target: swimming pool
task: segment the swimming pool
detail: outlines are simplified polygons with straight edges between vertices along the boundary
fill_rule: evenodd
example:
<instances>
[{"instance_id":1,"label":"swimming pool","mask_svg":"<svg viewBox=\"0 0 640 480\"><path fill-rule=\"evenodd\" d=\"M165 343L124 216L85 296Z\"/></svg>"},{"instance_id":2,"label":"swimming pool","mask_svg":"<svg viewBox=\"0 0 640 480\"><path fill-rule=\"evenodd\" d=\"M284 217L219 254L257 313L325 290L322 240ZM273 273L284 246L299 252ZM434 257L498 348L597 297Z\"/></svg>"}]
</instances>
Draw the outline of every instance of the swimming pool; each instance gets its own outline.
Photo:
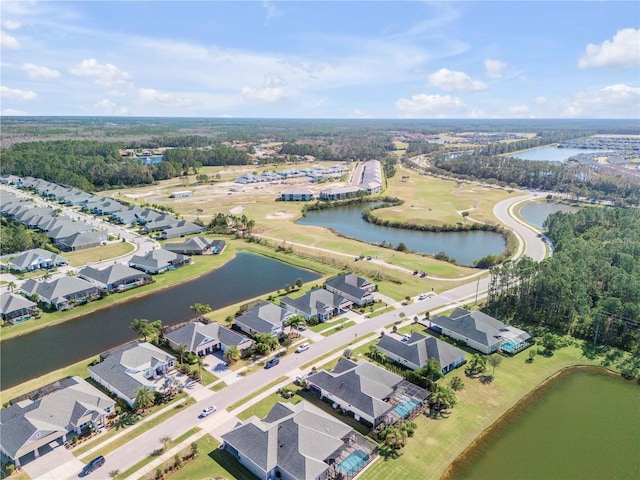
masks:
<instances>
[{"instance_id":1,"label":"swimming pool","mask_svg":"<svg viewBox=\"0 0 640 480\"><path fill-rule=\"evenodd\" d=\"M510 353L514 352L517 348L517 347L515 344L507 342L505 342L500 346L501 350Z\"/></svg>"},{"instance_id":2,"label":"swimming pool","mask_svg":"<svg viewBox=\"0 0 640 480\"><path fill-rule=\"evenodd\" d=\"M358 472L365 464L368 461L369 457L364 451L356 450L350 454L342 461L338 465L338 470L346 475L352 475Z\"/></svg>"},{"instance_id":3,"label":"swimming pool","mask_svg":"<svg viewBox=\"0 0 640 480\"><path fill-rule=\"evenodd\" d=\"M407 418L412 410L418 406L420 402L414 399L409 398L405 398L394 407L393 412L402 417L403 418Z\"/></svg>"}]
</instances>

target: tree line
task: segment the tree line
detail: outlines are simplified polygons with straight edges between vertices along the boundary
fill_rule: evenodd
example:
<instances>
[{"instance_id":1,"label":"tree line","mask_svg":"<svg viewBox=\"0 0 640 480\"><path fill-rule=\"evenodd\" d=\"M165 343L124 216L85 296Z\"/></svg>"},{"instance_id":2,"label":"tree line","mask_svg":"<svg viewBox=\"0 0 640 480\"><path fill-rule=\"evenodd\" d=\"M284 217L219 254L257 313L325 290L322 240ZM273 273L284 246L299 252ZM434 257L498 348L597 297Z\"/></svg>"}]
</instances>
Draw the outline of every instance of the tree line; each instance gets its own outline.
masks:
<instances>
[{"instance_id":1,"label":"tree line","mask_svg":"<svg viewBox=\"0 0 640 480\"><path fill-rule=\"evenodd\" d=\"M545 224L550 239L555 247L553 256L538 263L527 257L492 268L487 307L488 313L530 325L544 327L562 334L568 333L577 337L639 353L638 341L640 337L640 212L636 209L587 207L574 214L557 212L549 216Z\"/></svg>"}]
</instances>

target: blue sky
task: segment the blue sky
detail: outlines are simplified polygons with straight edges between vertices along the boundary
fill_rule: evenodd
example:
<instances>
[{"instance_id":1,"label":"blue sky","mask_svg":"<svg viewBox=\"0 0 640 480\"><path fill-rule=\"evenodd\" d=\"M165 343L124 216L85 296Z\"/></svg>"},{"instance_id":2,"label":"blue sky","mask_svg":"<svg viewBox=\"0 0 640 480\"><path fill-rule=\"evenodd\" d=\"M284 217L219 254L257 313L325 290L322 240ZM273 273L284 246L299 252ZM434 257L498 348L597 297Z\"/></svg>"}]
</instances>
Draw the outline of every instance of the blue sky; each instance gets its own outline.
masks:
<instances>
[{"instance_id":1,"label":"blue sky","mask_svg":"<svg viewBox=\"0 0 640 480\"><path fill-rule=\"evenodd\" d=\"M3 0L0 4L1 32L1 114L6 115L121 115L144 116L318 118L640 118L640 2L592 2L510 1L492 2L336 1L308 2L116 1L40 2Z\"/></svg>"}]
</instances>

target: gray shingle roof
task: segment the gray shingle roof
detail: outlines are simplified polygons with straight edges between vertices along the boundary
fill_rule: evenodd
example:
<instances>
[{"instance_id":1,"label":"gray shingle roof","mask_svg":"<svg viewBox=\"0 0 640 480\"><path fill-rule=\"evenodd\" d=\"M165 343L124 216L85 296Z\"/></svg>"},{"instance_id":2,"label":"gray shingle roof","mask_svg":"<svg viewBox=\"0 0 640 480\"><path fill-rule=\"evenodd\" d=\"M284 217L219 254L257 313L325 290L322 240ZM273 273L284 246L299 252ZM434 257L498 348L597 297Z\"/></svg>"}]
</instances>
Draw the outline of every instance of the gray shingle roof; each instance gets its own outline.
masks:
<instances>
[{"instance_id":1,"label":"gray shingle roof","mask_svg":"<svg viewBox=\"0 0 640 480\"><path fill-rule=\"evenodd\" d=\"M371 293L362 287L370 287L371 283L370 281L353 273L348 273L331 278L326 281L326 285L351 296L360 299Z\"/></svg>"},{"instance_id":2,"label":"gray shingle roof","mask_svg":"<svg viewBox=\"0 0 640 480\"><path fill-rule=\"evenodd\" d=\"M376 346L387 351L406 359L410 362L421 367L425 365L430 358L434 358L439 362L442 367L448 366L455 361L464 356L464 351L430 336L425 336L418 333L413 333L407 342L402 342L400 338L392 335L386 335L382 337Z\"/></svg>"},{"instance_id":3,"label":"gray shingle roof","mask_svg":"<svg viewBox=\"0 0 640 480\"><path fill-rule=\"evenodd\" d=\"M200 322L195 322L165 334L168 339L178 345L182 344L186 346L188 351L195 352L197 347L205 341L217 340L222 344L226 346L238 346L246 342L254 343L252 340L216 323L204 324Z\"/></svg>"},{"instance_id":4,"label":"gray shingle roof","mask_svg":"<svg viewBox=\"0 0 640 480\"><path fill-rule=\"evenodd\" d=\"M108 236L106 232L100 231L86 231L84 232L78 232L58 240L57 242L62 248L77 249L84 248L84 247L97 245L108 240Z\"/></svg>"},{"instance_id":5,"label":"gray shingle roof","mask_svg":"<svg viewBox=\"0 0 640 480\"><path fill-rule=\"evenodd\" d=\"M330 466L324 461L345 444L343 439L353 430L349 427L303 401L296 405L278 403L264 419L260 420L255 416L221 437L242 455L260 467L263 471L268 472L277 467L289 474L291 478L302 480L312 480L322 475Z\"/></svg>"},{"instance_id":6,"label":"gray shingle roof","mask_svg":"<svg viewBox=\"0 0 640 480\"><path fill-rule=\"evenodd\" d=\"M256 332L265 333L270 333L273 326L283 328L283 323L292 313L287 311L279 306L269 302L263 301L255 307L248 310L243 314L235 319L236 323L242 324Z\"/></svg>"},{"instance_id":7,"label":"gray shingle roof","mask_svg":"<svg viewBox=\"0 0 640 480\"><path fill-rule=\"evenodd\" d=\"M20 270L28 268L29 266L52 262L54 266L65 265L68 263L65 258L52 252L37 247L36 249L28 250L22 253L8 262L9 267Z\"/></svg>"},{"instance_id":8,"label":"gray shingle roof","mask_svg":"<svg viewBox=\"0 0 640 480\"><path fill-rule=\"evenodd\" d=\"M284 297L280 300L282 305L289 305L310 316L315 316L319 313L324 313L327 309L332 310L339 307L346 302L350 303L343 297L321 288L310 291L298 298Z\"/></svg>"},{"instance_id":9,"label":"gray shingle roof","mask_svg":"<svg viewBox=\"0 0 640 480\"><path fill-rule=\"evenodd\" d=\"M31 309L37 306L35 303L19 295L11 293L7 293L0 295L0 313L4 315L10 314L10 313L25 309Z\"/></svg>"},{"instance_id":10,"label":"gray shingle roof","mask_svg":"<svg viewBox=\"0 0 640 480\"><path fill-rule=\"evenodd\" d=\"M60 297L69 298L99 293L100 289L94 285L84 280L77 278L68 276L64 276L48 282L39 282L34 279L29 279L22 285L21 290L28 295L36 294L44 301L49 303L55 299Z\"/></svg>"},{"instance_id":11,"label":"gray shingle roof","mask_svg":"<svg viewBox=\"0 0 640 480\"><path fill-rule=\"evenodd\" d=\"M129 265L133 267L137 266L155 269L159 269L166 268L172 265L182 263L189 258L181 254L174 253L161 248L149 252L143 256L137 255L133 256L129 261Z\"/></svg>"},{"instance_id":12,"label":"gray shingle roof","mask_svg":"<svg viewBox=\"0 0 640 480\"><path fill-rule=\"evenodd\" d=\"M116 263L101 270L99 270L89 266L85 267L78 272L79 276L90 281L93 281L106 288L107 286L122 283L132 282L142 278L147 279L151 278L147 274L120 263Z\"/></svg>"},{"instance_id":13,"label":"gray shingle roof","mask_svg":"<svg viewBox=\"0 0 640 480\"><path fill-rule=\"evenodd\" d=\"M438 316L430 320L431 324L435 324L466 337L486 346L490 346L500 342L497 335L501 328L505 328L505 324L490 316L479 311L470 312L464 309L456 308L449 317L443 316Z\"/></svg>"}]
</instances>

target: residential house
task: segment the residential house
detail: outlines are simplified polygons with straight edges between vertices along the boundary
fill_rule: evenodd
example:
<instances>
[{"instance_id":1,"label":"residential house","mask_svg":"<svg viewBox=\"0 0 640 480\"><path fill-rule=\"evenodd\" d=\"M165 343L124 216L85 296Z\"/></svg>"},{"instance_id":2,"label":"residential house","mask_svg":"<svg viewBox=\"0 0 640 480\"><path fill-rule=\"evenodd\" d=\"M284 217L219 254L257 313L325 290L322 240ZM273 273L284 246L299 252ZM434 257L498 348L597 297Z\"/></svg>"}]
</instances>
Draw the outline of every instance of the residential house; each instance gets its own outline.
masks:
<instances>
[{"instance_id":1,"label":"residential house","mask_svg":"<svg viewBox=\"0 0 640 480\"><path fill-rule=\"evenodd\" d=\"M394 423L401 418L409 416L412 410L421 408L430 395L428 391L408 382L401 377L385 369L365 361L357 361L341 358L334 369L330 371L325 370L309 375L305 379L310 390L334 403L336 407L353 413L356 420L364 420L375 427L382 422Z\"/></svg>"},{"instance_id":2,"label":"residential house","mask_svg":"<svg viewBox=\"0 0 640 480\"><path fill-rule=\"evenodd\" d=\"M290 189L282 190L280 199L283 201L309 201L313 200L314 194L312 190L303 188L294 188Z\"/></svg>"},{"instance_id":3,"label":"residential house","mask_svg":"<svg viewBox=\"0 0 640 480\"><path fill-rule=\"evenodd\" d=\"M284 334L285 321L294 314L270 302L262 301L256 306L249 309L235 319L235 324L237 328L250 335L254 335L257 333L270 333L282 338Z\"/></svg>"},{"instance_id":4,"label":"residential house","mask_svg":"<svg viewBox=\"0 0 640 480\"><path fill-rule=\"evenodd\" d=\"M111 220L118 223L122 224L126 226L131 226L138 222L138 216L145 210L138 206L135 205L111 214Z\"/></svg>"},{"instance_id":5,"label":"residential house","mask_svg":"<svg viewBox=\"0 0 640 480\"><path fill-rule=\"evenodd\" d=\"M134 255L129 261L129 266L151 274L158 274L169 270L173 270L183 265L190 263L190 258L184 255L171 252L161 248L150 251L144 255Z\"/></svg>"},{"instance_id":6,"label":"residential house","mask_svg":"<svg viewBox=\"0 0 640 480\"><path fill-rule=\"evenodd\" d=\"M82 249L90 248L106 244L108 240L108 234L104 231L89 231L87 232L78 232L67 237L56 240L56 244L62 251L74 251Z\"/></svg>"},{"instance_id":7,"label":"residential house","mask_svg":"<svg viewBox=\"0 0 640 480\"><path fill-rule=\"evenodd\" d=\"M206 229L202 226L197 224L182 220L166 229L162 230L161 235L163 239L182 237L189 235L202 233Z\"/></svg>"},{"instance_id":8,"label":"residential house","mask_svg":"<svg viewBox=\"0 0 640 480\"><path fill-rule=\"evenodd\" d=\"M120 263L115 263L101 270L99 270L89 266L85 267L78 272L79 276L103 289L110 291L122 291L149 283L152 279L148 274Z\"/></svg>"},{"instance_id":9,"label":"residential house","mask_svg":"<svg viewBox=\"0 0 640 480\"><path fill-rule=\"evenodd\" d=\"M136 214L137 222L143 225L148 223L153 222L160 218L164 218L166 215L155 210L147 208L144 208L140 213Z\"/></svg>"},{"instance_id":10,"label":"residential house","mask_svg":"<svg viewBox=\"0 0 640 480\"><path fill-rule=\"evenodd\" d=\"M11 293L5 293L0 296L0 315L3 321L13 324L17 324L30 319L35 316L37 304L27 299L22 296Z\"/></svg>"},{"instance_id":11,"label":"residential house","mask_svg":"<svg viewBox=\"0 0 640 480\"><path fill-rule=\"evenodd\" d=\"M177 224L179 221L174 215L170 214L162 214L152 220L145 223L143 228L145 232L160 231L171 227ZM147 218L151 218L148 215Z\"/></svg>"},{"instance_id":12,"label":"residential house","mask_svg":"<svg viewBox=\"0 0 640 480\"><path fill-rule=\"evenodd\" d=\"M464 363L465 352L445 342L443 342L431 336L425 336L418 333L413 333L409 338L395 334L384 335L376 345L379 351L385 355L388 359L413 370L415 370L425 366L430 359L434 359L438 361L441 367L441 372L443 375L452 370L458 367Z\"/></svg>"},{"instance_id":13,"label":"residential house","mask_svg":"<svg viewBox=\"0 0 640 480\"><path fill-rule=\"evenodd\" d=\"M57 446L88 429L97 430L105 426L107 417L115 412L115 401L79 377L73 376L60 381L51 386L54 390L38 398L21 400L0 411L0 450L5 460L12 461L17 466L50 450L52 444Z\"/></svg>"},{"instance_id":14,"label":"residential house","mask_svg":"<svg viewBox=\"0 0 640 480\"><path fill-rule=\"evenodd\" d=\"M322 190L319 195L320 199L329 201L355 197L361 194L367 192L361 188L357 186L342 186L340 187L332 187Z\"/></svg>"},{"instance_id":15,"label":"residential house","mask_svg":"<svg viewBox=\"0 0 640 480\"><path fill-rule=\"evenodd\" d=\"M175 349L180 345L184 345L188 351L198 355L204 355L211 354L217 351L226 351L228 347L235 346L240 352L252 346L255 342L251 339L237 333L217 323L212 323L204 324L200 322L193 322L170 332L165 335L171 348Z\"/></svg>"},{"instance_id":16,"label":"residential house","mask_svg":"<svg viewBox=\"0 0 640 480\"><path fill-rule=\"evenodd\" d=\"M43 282L38 281L34 279L29 279L24 282L20 288L22 293L29 297L37 294L38 301L42 302L58 310L67 310L80 303L84 303L100 296L101 289L90 283L79 278L68 276L64 276L54 280Z\"/></svg>"},{"instance_id":17,"label":"residential house","mask_svg":"<svg viewBox=\"0 0 640 480\"><path fill-rule=\"evenodd\" d=\"M294 299L287 296L282 298L280 302L282 307L289 311L299 315L303 315L307 321L312 317L316 317L319 321L323 322L328 320L336 315L343 313L351 308L354 303L341 296L324 289L319 288L310 291L301 297Z\"/></svg>"},{"instance_id":18,"label":"residential house","mask_svg":"<svg viewBox=\"0 0 640 480\"><path fill-rule=\"evenodd\" d=\"M198 255L221 254L224 250L226 246L226 242L223 240L211 240L204 237L194 237L182 242L176 243L172 242L168 242L163 245L165 249L172 252L188 255Z\"/></svg>"},{"instance_id":19,"label":"residential house","mask_svg":"<svg viewBox=\"0 0 640 480\"><path fill-rule=\"evenodd\" d=\"M237 425L230 431L222 435L224 449L261 480L281 479L286 480L325 480L329 478L352 478L376 457L376 444L355 433L352 428L304 400L296 405L278 402L262 420L254 416ZM354 465L352 461L355 451L360 461Z\"/></svg>"},{"instance_id":20,"label":"residential house","mask_svg":"<svg viewBox=\"0 0 640 480\"><path fill-rule=\"evenodd\" d=\"M375 284L368 280L353 273L349 272L329 279L325 283L324 288L329 291L343 297L359 306L363 306L374 302L373 292L375 289Z\"/></svg>"},{"instance_id":21,"label":"residential house","mask_svg":"<svg viewBox=\"0 0 640 480\"><path fill-rule=\"evenodd\" d=\"M141 387L147 387L153 391L161 390L163 381L167 374L176 368L176 358L151 344L147 342L127 344L101 354L99 363L89 367L90 375L92 379L126 402L129 406L133 406L137 390Z\"/></svg>"},{"instance_id":22,"label":"residential house","mask_svg":"<svg viewBox=\"0 0 640 480\"><path fill-rule=\"evenodd\" d=\"M9 269L21 272L38 270L39 269L48 269L66 265L68 265L67 259L52 252L39 248L28 250L15 257L7 262Z\"/></svg>"},{"instance_id":23,"label":"residential house","mask_svg":"<svg viewBox=\"0 0 640 480\"><path fill-rule=\"evenodd\" d=\"M515 327L507 325L500 321L480 311L471 312L461 308L457 308L448 316L439 316L426 320L428 327L437 332L463 342L470 347L483 353L490 354L500 350L511 353L521 350L530 344L531 338L528 333Z\"/></svg>"}]
</instances>

